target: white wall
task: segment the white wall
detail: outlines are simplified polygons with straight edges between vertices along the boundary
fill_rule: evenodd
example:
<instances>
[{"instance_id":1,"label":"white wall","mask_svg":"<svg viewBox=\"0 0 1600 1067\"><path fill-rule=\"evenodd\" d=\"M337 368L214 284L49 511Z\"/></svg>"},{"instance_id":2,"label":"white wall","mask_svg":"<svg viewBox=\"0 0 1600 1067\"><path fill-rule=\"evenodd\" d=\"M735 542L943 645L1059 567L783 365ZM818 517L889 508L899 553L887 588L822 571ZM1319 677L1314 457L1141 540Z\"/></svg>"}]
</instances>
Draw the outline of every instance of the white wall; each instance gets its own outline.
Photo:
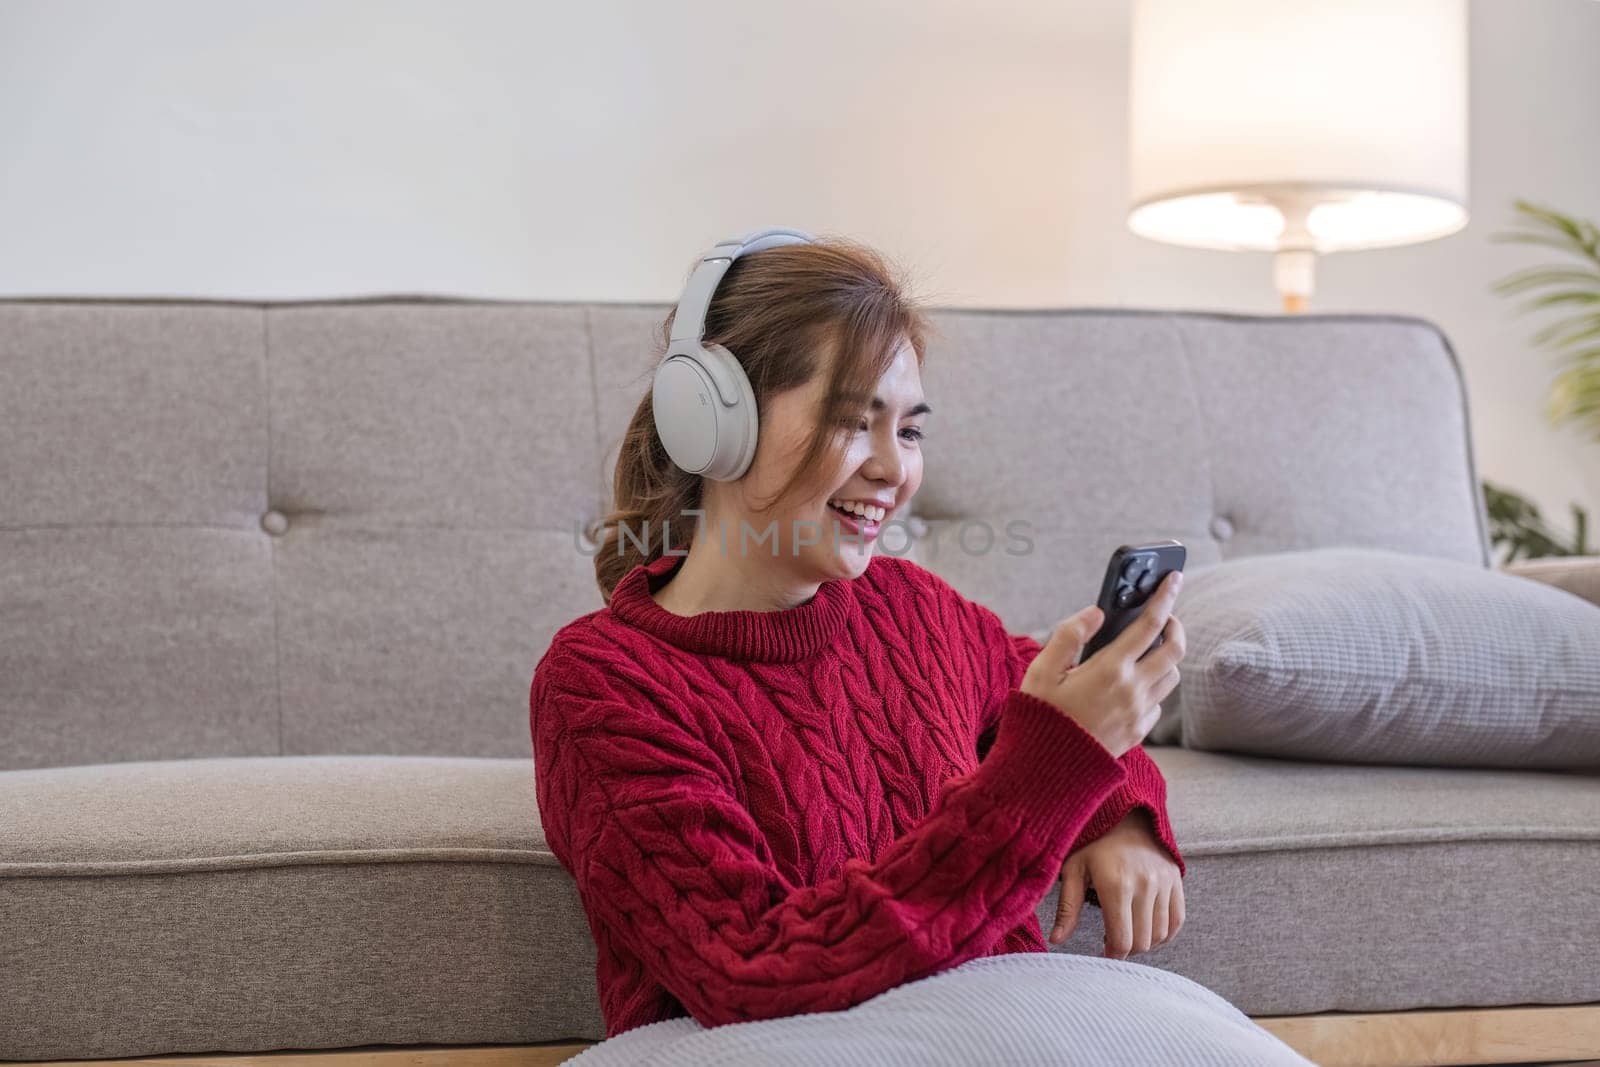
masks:
<instances>
[{"instance_id":1,"label":"white wall","mask_svg":"<svg viewBox=\"0 0 1600 1067\"><path fill-rule=\"evenodd\" d=\"M1127 9L1122 0L809 0L785 3L594 0L581 4L144 0L140 3L4 0L0 23L0 295L183 295L264 298L399 293L566 300L672 300L696 252L728 234L773 223L859 236L904 263L925 299L946 306L1134 306L1276 312L1268 257L1162 247L1125 230ZM1321 263L1315 310L1408 312L1434 320L1452 337L1465 366L1480 466L1487 477L1524 489L1557 518L1577 499L1600 521L1600 446L1546 427L1540 415L1549 357L1525 343L1541 319L1518 319L1488 285L1513 268L1543 259L1535 249L1489 243L1519 195L1600 221L1600 4L1592 0L1473 0L1470 227L1448 239L1409 248L1331 256Z\"/></svg>"}]
</instances>

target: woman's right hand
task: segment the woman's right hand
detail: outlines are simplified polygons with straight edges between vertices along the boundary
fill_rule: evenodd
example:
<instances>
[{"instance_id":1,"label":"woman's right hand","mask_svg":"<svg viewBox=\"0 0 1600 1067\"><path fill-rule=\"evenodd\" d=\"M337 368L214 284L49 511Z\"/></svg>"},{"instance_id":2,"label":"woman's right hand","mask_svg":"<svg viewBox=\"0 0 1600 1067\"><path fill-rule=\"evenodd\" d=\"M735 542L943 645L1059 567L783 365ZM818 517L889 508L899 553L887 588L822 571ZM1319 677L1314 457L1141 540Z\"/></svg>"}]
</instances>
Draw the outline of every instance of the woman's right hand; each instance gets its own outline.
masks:
<instances>
[{"instance_id":1,"label":"woman's right hand","mask_svg":"<svg viewBox=\"0 0 1600 1067\"><path fill-rule=\"evenodd\" d=\"M1117 758L1139 744L1159 720L1161 702L1179 683L1177 664L1185 654L1184 633L1180 621L1171 614L1181 582L1181 572L1171 572L1139 615L1117 637L1079 666L1076 660L1083 647L1104 622L1103 612L1095 605L1083 609L1058 624L1025 673L1020 690L1057 707L1095 737ZM1164 644L1140 658L1160 634L1164 635Z\"/></svg>"}]
</instances>

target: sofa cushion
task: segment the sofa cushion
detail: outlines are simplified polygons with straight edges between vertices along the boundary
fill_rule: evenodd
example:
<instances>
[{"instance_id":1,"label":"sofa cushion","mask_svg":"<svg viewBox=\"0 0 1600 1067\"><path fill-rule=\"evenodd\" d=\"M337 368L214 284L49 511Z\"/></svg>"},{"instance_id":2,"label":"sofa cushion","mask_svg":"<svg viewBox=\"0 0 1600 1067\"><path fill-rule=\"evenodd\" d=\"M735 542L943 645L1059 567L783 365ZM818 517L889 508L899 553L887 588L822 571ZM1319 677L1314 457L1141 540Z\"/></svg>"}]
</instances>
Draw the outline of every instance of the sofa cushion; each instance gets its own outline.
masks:
<instances>
[{"instance_id":1,"label":"sofa cushion","mask_svg":"<svg viewBox=\"0 0 1600 1067\"><path fill-rule=\"evenodd\" d=\"M559 626L603 603L575 529L600 514L620 438L650 386L667 304L475 302L428 298L276 302L0 300L0 769L26 769L111 761L296 755L330 752L511 758L528 754L526 695L532 667ZM935 310L923 381L937 410L922 486L910 509L926 526L911 555L1020 630L1051 624L1094 598L1107 555L1121 541L1176 536L1190 547L1190 566L1269 551L1351 542L1471 561L1488 560L1459 371L1446 337L1424 320L1386 315L1249 316L1140 309Z\"/></svg>"},{"instance_id":2,"label":"sofa cushion","mask_svg":"<svg viewBox=\"0 0 1600 1067\"><path fill-rule=\"evenodd\" d=\"M1600 608L1550 585L1461 562L1351 546L1275 553L1200 568L1187 578L1174 611L1184 624L1187 646L1174 713L1186 747L1306 759L1380 763L1600 769Z\"/></svg>"},{"instance_id":3,"label":"sofa cushion","mask_svg":"<svg viewBox=\"0 0 1600 1067\"><path fill-rule=\"evenodd\" d=\"M79 1059L170 1053L397 1044L527 1043L604 1032L594 984L595 952L573 883L544 845L529 759L339 755L202 759L32 769L0 773L0 929L7 932L0 977L0 1059Z\"/></svg>"},{"instance_id":4,"label":"sofa cushion","mask_svg":"<svg viewBox=\"0 0 1600 1067\"><path fill-rule=\"evenodd\" d=\"M8 932L0 1002L15 1011L0 1030L0 1059L48 1059L424 1043L523 1043L600 1039L595 949L571 878L544 846L529 760L386 756L304 756L127 763L0 772L0 928ZM1188 863L1186 925L1171 943L1134 959L1191 977L1251 1015L1450 1006L1600 1002L1600 963L1575 931L1600 911L1600 778L1552 772L1325 765L1168 748L1149 750L1169 784L1169 810ZM1099 955L1104 937L1098 908L1086 907L1075 934L1056 950ZM1037 904L1041 924L1053 919L1059 891L1053 887Z\"/></svg>"}]
</instances>

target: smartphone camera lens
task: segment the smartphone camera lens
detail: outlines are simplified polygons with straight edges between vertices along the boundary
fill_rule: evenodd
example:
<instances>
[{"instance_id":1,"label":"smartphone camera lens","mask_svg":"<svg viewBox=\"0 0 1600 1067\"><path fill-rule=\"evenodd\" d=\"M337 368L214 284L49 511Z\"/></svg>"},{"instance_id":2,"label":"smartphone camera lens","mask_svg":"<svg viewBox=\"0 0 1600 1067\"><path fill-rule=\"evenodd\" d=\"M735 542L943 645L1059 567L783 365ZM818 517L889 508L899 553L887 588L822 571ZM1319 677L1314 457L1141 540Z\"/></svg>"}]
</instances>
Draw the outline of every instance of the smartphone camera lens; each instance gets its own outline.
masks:
<instances>
[{"instance_id":1,"label":"smartphone camera lens","mask_svg":"<svg viewBox=\"0 0 1600 1067\"><path fill-rule=\"evenodd\" d=\"M1154 571L1146 571L1138 581L1137 588L1141 593L1148 594L1158 585Z\"/></svg>"},{"instance_id":2,"label":"smartphone camera lens","mask_svg":"<svg viewBox=\"0 0 1600 1067\"><path fill-rule=\"evenodd\" d=\"M1137 581L1141 573L1148 571L1152 565L1150 560L1145 557L1133 557L1126 562L1123 568L1123 577L1129 581Z\"/></svg>"},{"instance_id":3,"label":"smartphone camera lens","mask_svg":"<svg viewBox=\"0 0 1600 1067\"><path fill-rule=\"evenodd\" d=\"M1116 602L1119 607L1126 607L1134 597L1135 589L1131 587L1125 586L1119 590L1116 598Z\"/></svg>"}]
</instances>

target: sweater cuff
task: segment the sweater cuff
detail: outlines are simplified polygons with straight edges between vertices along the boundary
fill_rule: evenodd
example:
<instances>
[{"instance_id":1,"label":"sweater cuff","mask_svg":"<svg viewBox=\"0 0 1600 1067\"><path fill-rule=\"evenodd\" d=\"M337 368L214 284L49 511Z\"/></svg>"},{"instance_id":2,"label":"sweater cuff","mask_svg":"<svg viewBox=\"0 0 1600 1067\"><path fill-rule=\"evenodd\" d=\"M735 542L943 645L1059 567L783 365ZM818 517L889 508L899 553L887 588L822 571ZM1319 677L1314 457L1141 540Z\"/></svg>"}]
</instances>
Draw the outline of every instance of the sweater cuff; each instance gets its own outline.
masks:
<instances>
[{"instance_id":1,"label":"sweater cuff","mask_svg":"<svg viewBox=\"0 0 1600 1067\"><path fill-rule=\"evenodd\" d=\"M1128 773L1126 781L1111 793L1078 834L1070 851L1075 852L1097 840L1123 821L1133 810L1142 807L1149 813L1156 837L1178 868L1182 877L1186 875L1186 864L1178 847L1166 808L1165 782L1154 762L1140 746L1119 758Z\"/></svg>"},{"instance_id":2,"label":"sweater cuff","mask_svg":"<svg viewBox=\"0 0 1600 1067\"><path fill-rule=\"evenodd\" d=\"M1076 832L1128 775L1127 769L1094 735L1053 705L1015 688L1008 693L1000 712L997 738L973 777L974 784L1001 804L1024 813L1027 825L1044 839L1061 843L1063 856Z\"/></svg>"}]
</instances>

